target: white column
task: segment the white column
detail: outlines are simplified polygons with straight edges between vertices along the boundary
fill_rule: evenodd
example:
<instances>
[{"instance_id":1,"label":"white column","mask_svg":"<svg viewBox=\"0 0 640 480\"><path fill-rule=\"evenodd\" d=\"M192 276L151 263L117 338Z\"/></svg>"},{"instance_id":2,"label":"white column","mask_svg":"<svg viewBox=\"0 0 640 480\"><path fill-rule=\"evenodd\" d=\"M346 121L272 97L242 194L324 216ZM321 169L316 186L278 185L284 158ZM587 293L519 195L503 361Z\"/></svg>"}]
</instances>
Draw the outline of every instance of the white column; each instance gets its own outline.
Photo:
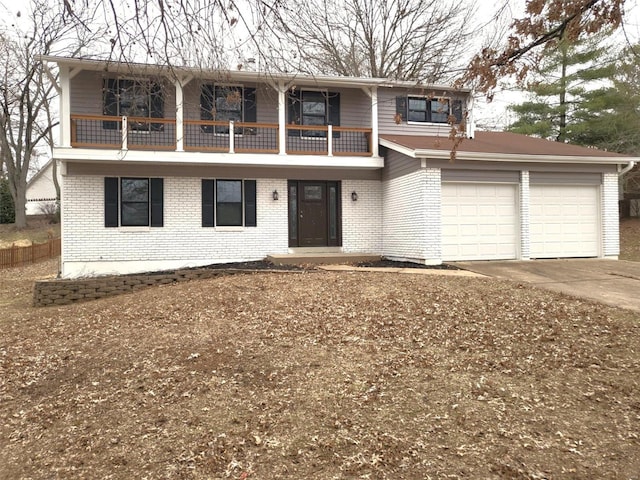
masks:
<instances>
[{"instance_id":1,"label":"white column","mask_svg":"<svg viewBox=\"0 0 640 480\"><path fill-rule=\"evenodd\" d=\"M377 87L371 87L371 120L372 134L371 138L372 146L372 155L375 157L379 156L379 141L378 108L378 104Z\"/></svg>"},{"instance_id":2,"label":"white column","mask_svg":"<svg viewBox=\"0 0 640 480\"><path fill-rule=\"evenodd\" d=\"M520 190L519 195L520 209L520 254L519 256L521 260L530 260L530 178L529 171L524 170L520 172Z\"/></svg>"},{"instance_id":3,"label":"white column","mask_svg":"<svg viewBox=\"0 0 640 480\"><path fill-rule=\"evenodd\" d=\"M332 125L328 125L327 128L327 155L329 156L333 156L333 134Z\"/></svg>"},{"instance_id":4,"label":"white column","mask_svg":"<svg viewBox=\"0 0 640 480\"><path fill-rule=\"evenodd\" d=\"M235 136L234 125L234 121L229 121L229 153L235 153Z\"/></svg>"},{"instance_id":5,"label":"white column","mask_svg":"<svg viewBox=\"0 0 640 480\"><path fill-rule=\"evenodd\" d=\"M69 67L62 65L59 68L59 80L61 92L60 95L60 147L71 147L71 128L70 93L70 82Z\"/></svg>"},{"instance_id":6,"label":"white column","mask_svg":"<svg viewBox=\"0 0 640 480\"><path fill-rule=\"evenodd\" d=\"M175 82L176 94L176 151L180 152L184 151L184 96L183 87L181 82L178 78Z\"/></svg>"},{"instance_id":7,"label":"white column","mask_svg":"<svg viewBox=\"0 0 640 480\"><path fill-rule=\"evenodd\" d=\"M286 155L286 90L285 86L283 82L278 82L278 118L279 128L278 132L279 144L279 155Z\"/></svg>"}]
</instances>

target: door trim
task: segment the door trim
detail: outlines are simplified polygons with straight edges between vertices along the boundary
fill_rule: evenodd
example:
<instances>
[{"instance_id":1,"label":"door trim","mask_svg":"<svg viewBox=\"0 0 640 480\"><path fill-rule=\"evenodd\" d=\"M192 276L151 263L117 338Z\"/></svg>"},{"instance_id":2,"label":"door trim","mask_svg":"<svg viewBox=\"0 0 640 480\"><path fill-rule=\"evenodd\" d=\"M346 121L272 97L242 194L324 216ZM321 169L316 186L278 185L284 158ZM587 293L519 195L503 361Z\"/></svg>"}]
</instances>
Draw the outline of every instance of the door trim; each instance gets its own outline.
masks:
<instances>
[{"instance_id":1,"label":"door trim","mask_svg":"<svg viewBox=\"0 0 640 480\"><path fill-rule=\"evenodd\" d=\"M332 247L342 247L342 212L341 189L341 182L337 181L317 180L319 181L305 180L288 180L288 246L291 248L310 248L314 249ZM320 183L324 184L326 193L325 197L326 239L327 237L326 245L312 246L301 245L299 227L299 217L301 197L300 193L303 185L311 183Z\"/></svg>"}]
</instances>

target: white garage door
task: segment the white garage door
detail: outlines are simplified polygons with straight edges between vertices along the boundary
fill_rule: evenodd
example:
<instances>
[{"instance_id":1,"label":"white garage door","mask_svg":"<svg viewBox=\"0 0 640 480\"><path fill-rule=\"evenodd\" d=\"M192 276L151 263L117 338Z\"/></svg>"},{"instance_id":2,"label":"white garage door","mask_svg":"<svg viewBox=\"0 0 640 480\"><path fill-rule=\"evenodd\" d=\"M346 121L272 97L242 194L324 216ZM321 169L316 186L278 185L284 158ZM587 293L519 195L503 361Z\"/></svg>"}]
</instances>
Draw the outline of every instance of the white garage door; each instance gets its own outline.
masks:
<instances>
[{"instance_id":1,"label":"white garage door","mask_svg":"<svg viewBox=\"0 0 640 480\"><path fill-rule=\"evenodd\" d=\"M494 184L450 183L442 183L442 237L443 261L460 260L482 260L515 259L518 253L519 233L517 186L512 184Z\"/></svg>"},{"instance_id":2,"label":"white garage door","mask_svg":"<svg viewBox=\"0 0 640 480\"><path fill-rule=\"evenodd\" d=\"M535 258L580 257L594 257L599 255L600 236L599 229L600 220L599 195L599 187L595 185L530 185L530 257Z\"/></svg>"}]
</instances>

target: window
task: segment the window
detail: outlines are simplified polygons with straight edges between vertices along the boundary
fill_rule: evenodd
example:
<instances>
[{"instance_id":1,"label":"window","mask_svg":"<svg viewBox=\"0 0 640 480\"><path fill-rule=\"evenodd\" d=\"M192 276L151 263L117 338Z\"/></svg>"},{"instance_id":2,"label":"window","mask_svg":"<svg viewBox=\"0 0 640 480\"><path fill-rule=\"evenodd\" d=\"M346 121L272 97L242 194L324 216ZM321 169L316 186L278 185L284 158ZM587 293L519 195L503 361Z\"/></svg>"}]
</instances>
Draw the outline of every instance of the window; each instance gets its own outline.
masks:
<instances>
[{"instance_id":1,"label":"window","mask_svg":"<svg viewBox=\"0 0 640 480\"><path fill-rule=\"evenodd\" d=\"M304 90L291 90L288 95L288 123L297 125L318 126L332 125L335 126L340 126L340 94L335 92ZM316 137L326 137L326 131L320 130L289 130L289 136ZM339 138L339 132L334 132L332 137Z\"/></svg>"},{"instance_id":2,"label":"window","mask_svg":"<svg viewBox=\"0 0 640 480\"><path fill-rule=\"evenodd\" d=\"M202 227L222 227L235 226L256 227L256 180L234 180L222 179L216 180L202 179Z\"/></svg>"},{"instance_id":3,"label":"window","mask_svg":"<svg viewBox=\"0 0 640 480\"><path fill-rule=\"evenodd\" d=\"M210 121L222 121L247 122L254 123L257 121L256 98L256 89L240 86L208 85L202 85L200 104L201 120ZM226 126L219 126L201 125L201 131L210 133L213 132L227 134L230 128ZM239 131L236 133L243 133Z\"/></svg>"},{"instance_id":4,"label":"window","mask_svg":"<svg viewBox=\"0 0 640 480\"><path fill-rule=\"evenodd\" d=\"M454 115L456 123L461 123L463 118L462 100L451 100L444 98L433 98L414 96L405 97L400 96L396 98L396 114L399 119L410 122L423 123L448 123L450 115Z\"/></svg>"},{"instance_id":5,"label":"window","mask_svg":"<svg viewBox=\"0 0 640 480\"><path fill-rule=\"evenodd\" d=\"M163 178L129 178L105 177L105 227L137 227L144 226L163 227Z\"/></svg>"},{"instance_id":6,"label":"window","mask_svg":"<svg viewBox=\"0 0 640 480\"><path fill-rule=\"evenodd\" d=\"M137 118L163 118L164 103L161 86L157 83L149 81L142 81L127 79L105 79L104 102L103 114L110 116L125 116ZM129 121L129 129L136 131L158 131L163 129L163 123L151 123L138 120ZM121 129L121 123L114 121L104 121L102 127L110 129Z\"/></svg>"}]
</instances>

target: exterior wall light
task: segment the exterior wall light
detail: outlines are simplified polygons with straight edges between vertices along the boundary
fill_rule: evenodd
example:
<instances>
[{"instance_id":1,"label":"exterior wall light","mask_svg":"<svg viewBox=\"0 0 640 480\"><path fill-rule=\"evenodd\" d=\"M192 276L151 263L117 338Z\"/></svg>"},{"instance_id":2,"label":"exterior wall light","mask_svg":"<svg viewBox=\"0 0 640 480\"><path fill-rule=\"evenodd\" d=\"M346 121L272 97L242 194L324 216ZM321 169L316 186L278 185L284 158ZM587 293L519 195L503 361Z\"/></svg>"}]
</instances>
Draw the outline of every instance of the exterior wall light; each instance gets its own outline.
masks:
<instances>
[{"instance_id":1,"label":"exterior wall light","mask_svg":"<svg viewBox=\"0 0 640 480\"><path fill-rule=\"evenodd\" d=\"M272 194L272 197L274 201L277 201L279 199L279 195L277 190L274 190Z\"/></svg>"},{"instance_id":2,"label":"exterior wall light","mask_svg":"<svg viewBox=\"0 0 640 480\"><path fill-rule=\"evenodd\" d=\"M356 191L353 191L351 194L352 201L354 201L354 202L358 200L358 195Z\"/></svg>"}]
</instances>

